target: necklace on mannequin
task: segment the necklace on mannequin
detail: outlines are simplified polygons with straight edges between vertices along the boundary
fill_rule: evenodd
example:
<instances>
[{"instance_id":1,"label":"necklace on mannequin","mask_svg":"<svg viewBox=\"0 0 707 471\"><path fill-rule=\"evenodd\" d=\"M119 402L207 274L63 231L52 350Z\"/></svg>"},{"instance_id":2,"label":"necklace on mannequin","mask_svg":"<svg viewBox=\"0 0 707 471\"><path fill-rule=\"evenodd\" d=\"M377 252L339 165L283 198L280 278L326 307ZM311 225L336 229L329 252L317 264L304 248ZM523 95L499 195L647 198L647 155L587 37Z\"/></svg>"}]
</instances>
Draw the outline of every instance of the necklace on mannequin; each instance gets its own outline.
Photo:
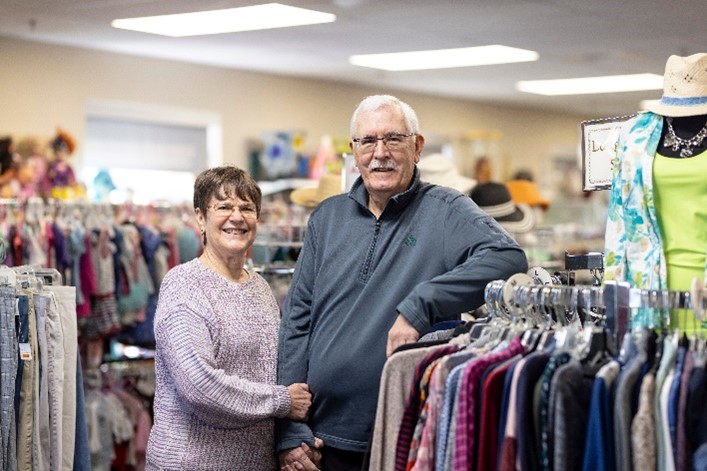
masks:
<instances>
[{"instance_id":1,"label":"necklace on mannequin","mask_svg":"<svg viewBox=\"0 0 707 471\"><path fill-rule=\"evenodd\" d=\"M680 157L685 158L693 156L693 148L700 146L707 135L707 122L705 125L696 135L689 139L684 139L676 135L676 134L672 125L673 117L666 117L667 125L667 133L662 144L666 147L670 147L674 151L679 151Z\"/></svg>"}]
</instances>

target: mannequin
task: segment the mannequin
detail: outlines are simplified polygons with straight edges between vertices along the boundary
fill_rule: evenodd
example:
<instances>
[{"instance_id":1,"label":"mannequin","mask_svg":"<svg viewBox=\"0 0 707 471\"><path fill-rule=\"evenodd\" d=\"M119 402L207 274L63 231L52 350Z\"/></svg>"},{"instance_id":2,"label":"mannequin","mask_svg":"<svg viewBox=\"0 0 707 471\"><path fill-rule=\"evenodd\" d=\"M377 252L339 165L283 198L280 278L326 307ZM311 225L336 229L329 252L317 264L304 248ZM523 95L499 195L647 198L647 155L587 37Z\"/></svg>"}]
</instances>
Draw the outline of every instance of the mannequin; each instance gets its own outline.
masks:
<instances>
[{"instance_id":1,"label":"mannequin","mask_svg":"<svg viewBox=\"0 0 707 471\"><path fill-rule=\"evenodd\" d=\"M490 160L486 157L480 157L477 161L474 168L474 177L478 184L486 183L492 180L492 171L491 164Z\"/></svg>"},{"instance_id":2,"label":"mannequin","mask_svg":"<svg viewBox=\"0 0 707 471\"><path fill-rule=\"evenodd\" d=\"M668 290L689 291L694 278L703 278L705 270L707 253L707 209L707 184L704 177L707 173L707 139L700 140L699 136L707 134L707 115L679 117L663 117L663 126L660 142L653 163L653 190L655 210L666 260ZM698 323L679 312L672 314L671 325L677 325L681 331L697 329ZM670 137L670 126L678 139Z\"/></svg>"},{"instance_id":3,"label":"mannequin","mask_svg":"<svg viewBox=\"0 0 707 471\"><path fill-rule=\"evenodd\" d=\"M56 136L52 141L51 146L53 153L53 157L50 163L47 175L51 188L51 196L55 198L67 200L73 195L73 191L77 186L77 182L70 160L75 148L75 142L72 136L63 130L59 129Z\"/></svg>"},{"instance_id":4,"label":"mannequin","mask_svg":"<svg viewBox=\"0 0 707 471\"><path fill-rule=\"evenodd\" d=\"M640 113L622 126L614 169L605 238L605 280L627 281L632 287L651 290L691 291L694 282L704 287L707 270L707 178L707 100L707 54L696 54L687 57L671 56L666 63L663 98L648 107L648 113ZM671 311L669 317L657 309L639 309L634 316L631 328L654 327L690 334L707 332L707 321L695 318L690 309Z\"/></svg>"},{"instance_id":5,"label":"mannequin","mask_svg":"<svg viewBox=\"0 0 707 471\"><path fill-rule=\"evenodd\" d=\"M47 176L48 166L48 146L44 139L32 136L21 138L17 145L17 152L20 156L20 165L18 169L18 179L21 185L20 194L21 198L37 197L48 198L51 190L49 181Z\"/></svg>"}]
</instances>

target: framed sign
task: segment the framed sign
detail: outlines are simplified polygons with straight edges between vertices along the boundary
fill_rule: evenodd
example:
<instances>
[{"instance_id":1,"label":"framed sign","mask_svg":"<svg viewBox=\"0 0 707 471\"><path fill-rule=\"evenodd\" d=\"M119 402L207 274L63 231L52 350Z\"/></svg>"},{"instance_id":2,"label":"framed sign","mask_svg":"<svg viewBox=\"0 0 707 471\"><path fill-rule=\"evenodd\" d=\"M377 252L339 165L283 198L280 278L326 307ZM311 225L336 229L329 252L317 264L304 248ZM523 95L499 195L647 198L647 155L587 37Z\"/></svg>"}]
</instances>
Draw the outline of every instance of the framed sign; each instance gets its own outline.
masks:
<instances>
[{"instance_id":1,"label":"framed sign","mask_svg":"<svg viewBox=\"0 0 707 471\"><path fill-rule=\"evenodd\" d=\"M583 191L591 191L611 189L613 159L616 154L616 148L621 127L624 123L635 115L625 116L585 121L581 123L582 157Z\"/></svg>"}]
</instances>

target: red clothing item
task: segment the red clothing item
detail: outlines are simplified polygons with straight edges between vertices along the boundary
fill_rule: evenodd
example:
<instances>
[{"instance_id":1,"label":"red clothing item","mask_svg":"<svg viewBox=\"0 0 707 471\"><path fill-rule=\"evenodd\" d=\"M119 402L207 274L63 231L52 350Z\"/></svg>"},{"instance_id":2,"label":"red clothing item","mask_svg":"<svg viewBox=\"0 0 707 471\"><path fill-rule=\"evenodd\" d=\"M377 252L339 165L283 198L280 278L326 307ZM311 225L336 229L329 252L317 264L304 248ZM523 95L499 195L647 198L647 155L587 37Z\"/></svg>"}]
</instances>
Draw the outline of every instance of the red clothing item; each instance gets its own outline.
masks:
<instances>
[{"instance_id":1,"label":"red clothing item","mask_svg":"<svg viewBox=\"0 0 707 471\"><path fill-rule=\"evenodd\" d=\"M477 426L476 427L478 410L476 406L479 395L480 381L484 371L489 367L502 362L510 358L523 353L524 349L520 337L515 337L507 348L497 353L490 353L470 363L463 372L459 392L459 406L457 417L454 458L454 469L470 469L477 460L476 450Z\"/></svg>"},{"instance_id":2,"label":"red clothing item","mask_svg":"<svg viewBox=\"0 0 707 471\"><path fill-rule=\"evenodd\" d=\"M493 470L497 469L498 453L499 446L498 439L499 432L498 428L501 414L503 391L505 376L507 372L517 360L517 357L494 368L488 375L483 385L480 410L482 411L479 432L478 454L477 469L482 470Z\"/></svg>"},{"instance_id":3,"label":"red clothing item","mask_svg":"<svg viewBox=\"0 0 707 471\"><path fill-rule=\"evenodd\" d=\"M81 282L81 290L83 297L83 303L76 306L77 318L83 318L91 316L92 310L91 297L97 293L97 284L92 261L90 237L88 234L84 237L85 251L81 256L79 260L79 274Z\"/></svg>"},{"instance_id":4,"label":"red clothing item","mask_svg":"<svg viewBox=\"0 0 707 471\"><path fill-rule=\"evenodd\" d=\"M127 463L128 449L129 441L114 444L114 454L115 456L111 464L111 470L118 471L134 471L135 468Z\"/></svg>"}]
</instances>

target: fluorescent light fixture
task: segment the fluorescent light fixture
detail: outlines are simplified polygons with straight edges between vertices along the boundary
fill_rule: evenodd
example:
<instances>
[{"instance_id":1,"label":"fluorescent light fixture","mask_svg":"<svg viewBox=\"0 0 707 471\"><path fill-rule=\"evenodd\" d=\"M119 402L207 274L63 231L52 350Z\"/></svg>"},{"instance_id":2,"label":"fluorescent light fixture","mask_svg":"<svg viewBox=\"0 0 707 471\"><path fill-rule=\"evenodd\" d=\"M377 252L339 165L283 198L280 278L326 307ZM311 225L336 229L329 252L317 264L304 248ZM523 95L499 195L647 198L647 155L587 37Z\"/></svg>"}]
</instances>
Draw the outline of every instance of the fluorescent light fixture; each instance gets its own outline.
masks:
<instances>
[{"instance_id":1,"label":"fluorescent light fixture","mask_svg":"<svg viewBox=\"0 0 707 471\"><path fill-rule=\"evenodd\" d=\"M538 52L499 45L486 46L394 53L363 55L354 55L349 58L349 62L354 65L392 71L404 71L462 67L533 61L538 60Z\"/></svg>"},{"instance_id":2,"label":"fluorescent light fixture","mask_svg":"<svg viewBox=\"0 0 707 471\"><path fill-rule=\"evenodd\" d=\"M570 95L589 94L622 92L663 89L663 75L647 74L643 74L608 76L551 80L523 81L517 82L516 89L523 92L552 96L557 95Z\"/></svg>"},{"instance_id":3,"label":"fluorescent light fixture","mask_svg":"<svg viewBox=\"0 0 707 471\"><path fill-rule=\"evenodd\" d=\"M112 20L111 26L122 29L175 37L206 35L306 25L333 22L337 19L335 15L306 9L288 6L275 3L236 8L188 13Z\"/></svg>"}]
</instances>

